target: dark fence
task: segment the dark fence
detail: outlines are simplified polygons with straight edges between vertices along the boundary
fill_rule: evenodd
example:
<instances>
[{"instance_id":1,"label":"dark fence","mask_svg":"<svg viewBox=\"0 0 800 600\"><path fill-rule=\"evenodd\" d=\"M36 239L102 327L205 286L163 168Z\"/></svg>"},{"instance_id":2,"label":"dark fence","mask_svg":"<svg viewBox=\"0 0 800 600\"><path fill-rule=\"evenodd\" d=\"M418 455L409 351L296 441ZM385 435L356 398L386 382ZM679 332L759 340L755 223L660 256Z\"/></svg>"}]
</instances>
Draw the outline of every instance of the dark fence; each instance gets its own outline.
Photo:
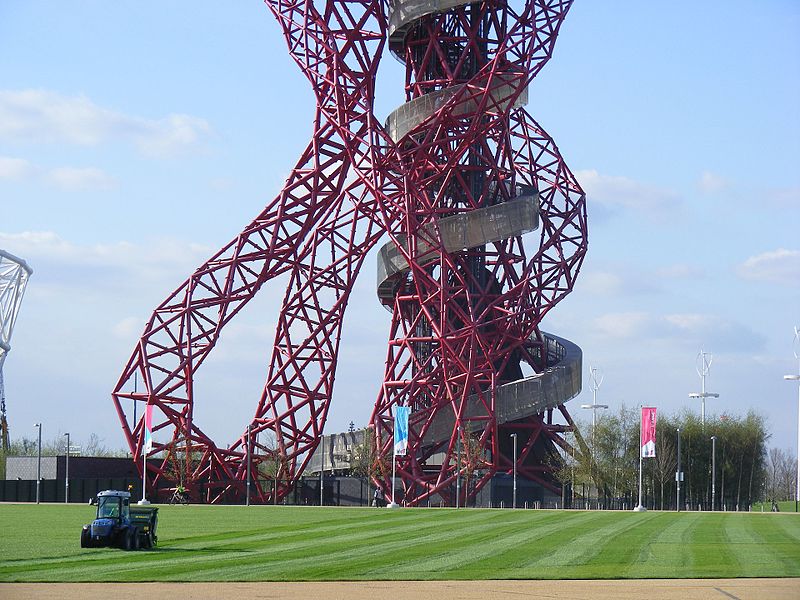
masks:
<instances>
[{"instance_id":1,"label":"dark fence","mask_svg":"<svg viewBox=\"0 0 800 600\"><path fill-rule=\"evenodd\" d=\"M338 476L325 476L321 504L328 506L367 506L371 504L375 487L368 480L354 477ZM127 490L130 485L133 498L141 498L141 479L137 477L96 477L92 478L70 478L69 493L69 502L84 503L104 489ZM467 504L471 507L512 507L513 483L511 477L499 474L472 499ZM517 493L517 506L521 508L565 508L562 498L544 492L541 486L519 479ZM292 490L280 503L290 505L307 505L312 506L320 504L320 480L318 476L300 477ZM36 480L0 480L0 502L36 502ZM40 502L65 502L65 483L63 479L41 480L40 493ZM204 502L206 498L215 497L226 486L210 488L200 481L192 494L192 502ZM245 504L243 482L237 480L231 493L224 494L221 504ZM147 498L154 502L168 503L173 493L172 487L153 490L148 487ZM438 495L420 504L432 507L449 506ZM402 505L403 491L398 487L395 492L395 500ZM584 507L576 499L575 507Z\"/></svg>"},{"instance_id":2,"label":"dark fence","mask_svg":"<svg viewBox=\"0 0 800 600\"><path fill-rule=\"evenodd\" d=\"M121 490L127 490L129 485L133 484L136 496L140 491L142 481L128 478L77 478L70 479L69 492L69 502L82 503L87 502L100 491L112 489ZM36 502L36 480L0 480L0 501L7 502ZM40 502L64 502L66 492L64 480L41 480L40 485Z\"/></svg>"}]
</instances>

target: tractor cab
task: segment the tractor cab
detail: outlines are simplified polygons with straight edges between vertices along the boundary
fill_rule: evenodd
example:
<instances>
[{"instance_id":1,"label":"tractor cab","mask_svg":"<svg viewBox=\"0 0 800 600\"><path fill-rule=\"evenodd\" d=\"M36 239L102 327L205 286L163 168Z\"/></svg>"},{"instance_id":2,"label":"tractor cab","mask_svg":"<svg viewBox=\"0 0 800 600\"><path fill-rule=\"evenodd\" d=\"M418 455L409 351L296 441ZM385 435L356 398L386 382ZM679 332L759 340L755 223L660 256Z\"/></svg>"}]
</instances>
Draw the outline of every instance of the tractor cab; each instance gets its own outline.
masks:
<instances>
[{"instance_id":1,"label":"tractor cab","mask_svg":"<svg viewBox=\"0 0 800 600\"><path fill-rule=\"evenodd\" d=\"M97 519L114 519L128 522L130 519L130 493L121 491L104 491L99 493L95 501L97 505Z\"/></svg>"}]
</instances>

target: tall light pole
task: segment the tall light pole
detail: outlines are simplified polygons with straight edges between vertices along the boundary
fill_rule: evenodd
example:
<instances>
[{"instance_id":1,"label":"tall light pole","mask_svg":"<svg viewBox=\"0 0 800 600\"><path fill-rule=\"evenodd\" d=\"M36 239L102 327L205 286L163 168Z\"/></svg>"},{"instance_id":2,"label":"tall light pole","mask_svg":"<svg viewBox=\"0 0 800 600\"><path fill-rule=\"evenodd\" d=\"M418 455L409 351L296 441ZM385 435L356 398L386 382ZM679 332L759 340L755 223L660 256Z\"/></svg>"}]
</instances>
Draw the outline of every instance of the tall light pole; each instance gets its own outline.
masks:
<instances>
[{"instance_id":1,"label":"tall light pole","mask_svg":"<svg viewBox=\"0 0 800 600\"><path fill-rule=\"evenodd\" d=\"M511 437L513 441L513 475L512 508L516 509L517 497L517 433L512 433Z\"/></svg>"},{"instance_id":2,"label":"tall light pole","mask_svg":"<svg viewBox=\"0 0 800 600\"><path fill-rule=\"evenodd\" d=\"M715 465L716 463L715 458L716 440L716 436L711 436L712 446L712 495L711 510L714 511L716 506L715 500L716 496L715 491L715 483L716 479L715 474L716 470Z\"/></svg>"},{"instance_id":3,"label":"tall light pole","mask_svg":"<svg viewBox=\"0 0 800 600\"><path fill-rule=\"evenodd\" d=\"M324 496L323 497L324 485L324 479L325 457L325 437L323 434L321 437L321 458L320 479L319 483L320 493L320 506L323 506ZM394 488L394 483L392 480L392 488ZM391 502L394 503L394 497Z\"/></svg>"},{"instance_id":4,"label":"tall light pole","mask_svg":"<svg viewBox=\"0 0 800 600\"><path fill-rule=\"evenodd\" d=\"M720 394L714 393L706 392L705 385L705 379L709 374L711 364L713 360L713 355L701 349L697 356L697 364L696 369L701 378L701 393L689 393L690 398L701 398L701 424L704 431L705 424L705 399L711 397L718 398Z\"/></svg>"},{"instance_id":5,"label":"tall light pole","mask_svg":"<svg viewBox=\"0 0 800 600\"><path fill-rule=\"evenodd\" d=\"M601 370L595 367L590 367L590 382L592 389L592 404L582 404L580 408L592 410L591 448L590 461L590 477L592 476L595 451L595 441L596 413L597 409L608 409L608 405L596 403L596 395L599 388L602 384L604 376Z\"/></svg>"},{"instance_id":6,"label":"tall light pole","mask_svg":"<svg viewBox=\"0 0 800 600\"><path fill-rule=\"evenodd\" d=\"M69 466L70 444L70 436L69 432L64 434L66 438L66 445L65 468L65 503L69 503Z\"/></svg>"},{"instance_id":7,"label":"tall light pole","mask_svg":"<svg viewBox=\"0 0 800 600\"><path fill-rule=\"evenodd\" d=\"M795 511L798 512L798 506L800 503L800 384L798 387L798 437L797 460ZM798 361L798 375L785 375L783 380L792 381L796 381L800 382L800 328L794 326L793 354Z\"/></svg>"},{"instance_id":8,"label":"tall light pole","mask_svg":"<svg viewBox=\"0 0 800 600\"><path fill-rule=\"evenodd\" d=\"M457 447L457 453L456 476L456 501L455 508L458 509L460 504L460 484L461 450L461 434L462 430L460 425L458 426Z\"/></svg>"},{"instance_id":9,"label":"tall light pole","mask_svg":"<svg viewBox=\"0 0 800 600\"><path fill-rule=\"evenodd\" d=\"M38 441L37 454L38 458L37 463L37 469L36 492L36 503L39 504L40 502L40 495L41 473L41 432L42 424L36 422L34 426L38 428Z\"/></svg>"},{"instance_id":10,"label":"tall light pole","mask_svg":"<svg viewBox=\"0 0 800 600\"><path fill-rule=\"evenodd\" d=\"M682 478L681 463L681 432L680 428L677 428L677 462L676 483L677 487L676 494L676 510L680 513L680 502L681 482Z\"/></svg>"},{"instance_id":11,"label":"tall light pole","mask_svg":"<svg viewBox=\"0 0 800 600\"><path fill-rule=\"evenodd\" d=\"M596 424L596 413L597 409L607 409L609 405L601 404L597 404L596 399L597 392L603 381L604 376L601 370L595 367L590 367L590 382L592 389L592 404L586 404L580 405L582 409L592 409L592 441L594 446L594 436Z\"/></svg>"},{"instance_id":12,"label":"tall light pole","mask_svg":"<svg viewBox=\"0 0 800 600\"><path fill-rule=\"evenodd\" d=\"M251 451L252 439L251 434L252 428L252 424L248 424L247 429L247 452L246 467L247 471L246 476L246 506L250 506L251 474Z\"/></svg>"}]
</instances>

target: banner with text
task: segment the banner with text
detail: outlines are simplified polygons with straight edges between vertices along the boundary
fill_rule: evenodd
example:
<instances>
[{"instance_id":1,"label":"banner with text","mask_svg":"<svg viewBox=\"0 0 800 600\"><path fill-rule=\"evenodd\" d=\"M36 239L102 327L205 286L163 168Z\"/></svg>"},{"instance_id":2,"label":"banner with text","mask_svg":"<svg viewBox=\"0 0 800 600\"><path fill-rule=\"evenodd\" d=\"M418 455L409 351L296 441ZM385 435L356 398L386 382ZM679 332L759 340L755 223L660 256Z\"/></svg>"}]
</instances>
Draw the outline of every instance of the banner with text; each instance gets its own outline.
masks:
<instances>
[{"instance_id":1,"label":"banner with text","mask_svg":"<svg viewBox=\"0 0 800 600\"><path fill-rule=\"evenodd\" d=\"M401 406L396 406L394 420L394 456L403 456L407 454L408 436L409 407Z\"/></svg>"},{"instance_id":2,"label":"banner with text","mask_svg":"<svg viewBox=\"0 0 800 600\"><path fill-rule=\"evenodd\" d=\"M651 458L656 456L655 442L656 438L656 407L642 407L641 422L641 432L640 436L641 454L641 458Z\"/></svg>"}]
</instances>

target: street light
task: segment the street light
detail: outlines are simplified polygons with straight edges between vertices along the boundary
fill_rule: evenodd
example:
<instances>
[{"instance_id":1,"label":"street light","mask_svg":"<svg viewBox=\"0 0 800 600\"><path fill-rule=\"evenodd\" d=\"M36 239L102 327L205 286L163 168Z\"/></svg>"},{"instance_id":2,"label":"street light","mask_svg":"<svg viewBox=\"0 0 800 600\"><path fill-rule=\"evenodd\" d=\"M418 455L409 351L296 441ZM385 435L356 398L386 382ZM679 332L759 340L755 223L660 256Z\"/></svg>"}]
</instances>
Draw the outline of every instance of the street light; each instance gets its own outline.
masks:
<instances>
[{"instance_id":1,"label":"street light","mask_svg":"<svg viewBox=\"0 0 800 600\"><path fill-rule=\"evenodd\" d=\"M69 465L70 443L70 435L68 432L64 434L66 438L66 445L65 468L65 503L69 503Z\"/></svg>"},{"instance_id":2,"label":"street light","mask_svg":"<svg viewBox=\"0 0 800 600\"><path fill-rule=\"evenodd\" d=\"M711 510L714 511L716 506L715 501L715 460L716 436L711 436L712 446L712 495Z\"/></svg>"},{"instance_id":3,"label":"street light","mask_svg":"<svg viewBox=\"0 0 800 600\"><path fill-rule=\"evenodd\" d=\"M681 432L680 428L677 428L677 460L676 483L677 487L676 494L676 510L680 513L680 496L682 476L681 465Z\"/></svg>"},{"instance_id":4,"label":"street light","mask_svg":"<svg viewBox=\"0 0 800 600\"><path fill-rule=\"evenodd\" d=\"M795 512L798 512L798 504L800 504L800 384L798 387L798 439L797 460ZM798 372L800 373L800 329L796 325L794 328L793 353L798 362ZM784 380L791 381L796 381L800 382L800 374L797 375L784 375Z\"/></svg>"},{"instance_id":5,"label":"street light","mask_svg":"<svg viewBox=\"0 0 800 600\"><path fill-rule=\"evenodd\" d=\"M252 439L251 435L252 427L252 423L247 425L247 444L246 448L247 452L246 481L246 506L250 506L251 473L251 449Z\"/></svg>"},{"instance_id":6,"label":"street light","mask_svg":"<svg viewBox=\"0 0 800 600\"><path fill-rule=\"evenodd\" d=\"M596 413L597 409L608 409L608 405L601 404L597 404L596 399L596 394L604 379L604 375L600 369L595 367L590 367L590 381L592 389L592 404L581 404L582 409L592 409L592 441L594 445L594 435L596 424Z\"/></svg>"},{"instance_id":7,"label":"street light","mask_svg":"<svg viewBox=\"0 0 800 600\"><path fill-rule=\"evenodd\" d=\"M604 376L601 370L595 367L590 367L590 381L592 389L592 404L582 404L580 408L592 410L591 448L590 463L590 476L592 475L595 450L595 441L596 413L597 409L608 409L608 405L596 403L596 397L597 391L602 384Z\"/></svg>"},{"instance_id":8,"label":"street light","mask_svg":"<svg viewBox=\"0 0 800 600\"><path fill-rule=\"evenodd\" d=\"M458 426L457 445L457 453L456 476L456 499L455 508L458 509L460 504L460 481L461 459L461 440L462 430L461 425Z\"/></svg>"},{"instance_id":9,"label":"street light","mask_svg":"<svg viewBox=\"0 0 800 600\"><path fill-rule=\"evenodd\" d=\"M35 423L34 425L38 430L38 442L37 453L38 457L37 466L36 494L36 503L39 504L40 502L40 495L41 473L41 431L42 423Z\"/></svg>"},{"instance_id":10,"label":"street light","mask_svg":"<svg viewBox=\"0 0 800 600\"><path fill-rule=\"evenodd\" d=\"M698 363L696 369L701 378L701 393L690 393L689 398L701 398L701 422L703 430L705 425L705 399L711 397L718 398L720 394L714 393L706 392L705 385L705 380L709 373L711 364L713 360L713 355L702 350L697 354Z\"/></svg>"},{"instance_id":11,"label":"street light","mask_svg":"<svg viewBox=\"0 0 800 600\"><path fill-rule=\"evenodd\" d=\"M512 508L516 509L517 493L517 433L512 433L511 437L513 441L513 477Z\"/></svg>"},{"instance_id":12,"label":"street light","mask_svg":"<svg viewBox=\"0 0 800 600\"><path fill-rule=\"evenodd\" d=\"M321 463L319 484L320 496L320 506L323 506L324 502L324 479L325 457L325 437L323 434L321 437ZM394 496L392 496L392 504L394 504Z\"/></svg>"}]
</instances>

